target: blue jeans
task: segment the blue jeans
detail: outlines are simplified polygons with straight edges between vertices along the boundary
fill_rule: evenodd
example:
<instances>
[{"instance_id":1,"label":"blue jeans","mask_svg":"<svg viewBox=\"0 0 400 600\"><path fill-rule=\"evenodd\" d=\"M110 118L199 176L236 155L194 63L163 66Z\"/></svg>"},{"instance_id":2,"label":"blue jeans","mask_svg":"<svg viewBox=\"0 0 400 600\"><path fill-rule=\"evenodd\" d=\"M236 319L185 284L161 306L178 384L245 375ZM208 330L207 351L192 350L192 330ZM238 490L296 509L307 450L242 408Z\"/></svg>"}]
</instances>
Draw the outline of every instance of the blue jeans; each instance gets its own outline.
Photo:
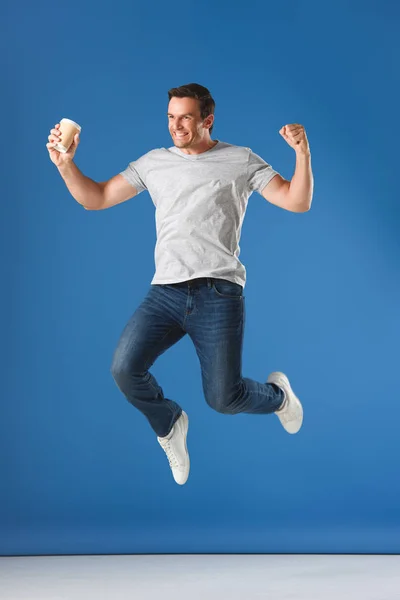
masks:
<instances>
[{"instance_id":1,"label":"blue jeans","mask_svg":"<svg viewBox=\"0 0 400 600\"><path fill-rule=\"evenodd\" d=\"M154 284L123 330L113 357L111 371L116 384L129 402L145 415L158 437L166 437L183 411L175 401L164 397L163 391L149 370L157 358L187 334L193 342L200 361L204 396L211 408L224 414L252 413L263 414L275 412L284 401L283 391L274 384L260 383L242 376L242 351L245 314L245 301L241 285L222 279L200 278L176 284Z\"/></svg>"}]
</instances>

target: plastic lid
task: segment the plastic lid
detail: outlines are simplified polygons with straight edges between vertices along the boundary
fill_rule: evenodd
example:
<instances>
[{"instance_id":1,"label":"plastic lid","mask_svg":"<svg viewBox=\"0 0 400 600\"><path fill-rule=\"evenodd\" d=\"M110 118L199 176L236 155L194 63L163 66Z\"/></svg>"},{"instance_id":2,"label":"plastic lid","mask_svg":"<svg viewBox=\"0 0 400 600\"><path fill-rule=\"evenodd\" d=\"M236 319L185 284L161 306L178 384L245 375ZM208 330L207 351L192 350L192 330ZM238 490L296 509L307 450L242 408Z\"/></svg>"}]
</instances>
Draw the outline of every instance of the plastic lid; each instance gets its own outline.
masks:
<instances>
[{"instance_id":1,"label":"plastic lid","mask_svg":"<svg viewBox=\"0 0 400 600\"><path fill-rule=\"evenodd\" d=\"M73 124L75 127L79 129L80 132L81 130L81 126L72 120L67 118L62 118L60 122L62 121L66 121Z\"/></svg>"}]
</instances>

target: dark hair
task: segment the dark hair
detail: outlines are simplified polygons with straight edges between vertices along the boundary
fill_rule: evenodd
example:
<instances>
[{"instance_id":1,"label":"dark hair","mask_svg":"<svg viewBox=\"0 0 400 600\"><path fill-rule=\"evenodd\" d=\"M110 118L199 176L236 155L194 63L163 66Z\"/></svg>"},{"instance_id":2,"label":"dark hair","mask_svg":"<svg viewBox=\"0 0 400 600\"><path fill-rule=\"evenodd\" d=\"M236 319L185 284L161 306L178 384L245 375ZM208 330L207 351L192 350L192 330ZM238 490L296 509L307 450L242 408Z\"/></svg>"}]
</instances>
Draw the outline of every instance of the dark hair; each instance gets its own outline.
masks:
<instances>
[{"instance_id":1,"label":"dark hair","mask_svg":"<svg viewBox=\"0 0 400 600\"><path fill-rule=\"evenodd\" d=\"M202 120L206 119L210 114L214 114L215 108L215 102L207 88L195 83L191 83L170 89L168 92L169 101L173 97L177 97L181 98L188 97L197 99L199 102L200 114ZM210 134L212 133L213 125L209 129Z\"/></svg>"}]
</instances>

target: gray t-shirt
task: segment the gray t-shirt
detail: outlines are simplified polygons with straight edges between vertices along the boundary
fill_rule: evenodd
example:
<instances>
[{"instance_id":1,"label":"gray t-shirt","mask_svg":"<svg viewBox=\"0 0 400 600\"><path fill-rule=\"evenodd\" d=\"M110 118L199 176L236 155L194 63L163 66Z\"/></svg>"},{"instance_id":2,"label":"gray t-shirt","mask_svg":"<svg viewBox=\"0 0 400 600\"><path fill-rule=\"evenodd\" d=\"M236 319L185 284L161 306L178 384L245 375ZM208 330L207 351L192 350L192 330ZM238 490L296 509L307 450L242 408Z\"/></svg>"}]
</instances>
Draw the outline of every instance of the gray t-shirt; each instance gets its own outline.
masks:
<instances>
[{"instance_id":1,"label":"gray t-shirt","mask_svg":"<svg viewBox=\"0 0 400 600\"><path fill-rule=\"evenodd\" d=\"M157 240L155 250L155 274L151 283L156 284L176 283L200 277L210 277L226 279L245 286L246 278L246 269L239 259L240 249L239 244L242 225L249 198L253 191L261 192L277 172L260 157L247 148L219 141L214 147L203 153L194 155L186 154L176 147L154 149L132 162L121 173L139 193L147 189L156 208L156 224Z\"/></svg>"}]
</instances>

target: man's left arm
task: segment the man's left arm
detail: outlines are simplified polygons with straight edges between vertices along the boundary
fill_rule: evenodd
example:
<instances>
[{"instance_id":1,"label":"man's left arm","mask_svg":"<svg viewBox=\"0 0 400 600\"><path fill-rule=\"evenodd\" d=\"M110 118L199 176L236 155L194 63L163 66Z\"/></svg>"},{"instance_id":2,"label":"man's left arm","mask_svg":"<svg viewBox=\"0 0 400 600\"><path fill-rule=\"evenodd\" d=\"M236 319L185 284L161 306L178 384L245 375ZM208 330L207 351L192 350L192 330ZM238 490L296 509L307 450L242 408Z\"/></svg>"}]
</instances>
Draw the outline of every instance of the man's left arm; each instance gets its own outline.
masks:
<instances>
[{"instance_id":1,"label":"man's left arm","mask_svg":"<svg viewBox=\"0 0 400 600\"><path fill-rule=\"evenodd\" d=\"M303 126L298 124L291 124L283 127L279 132L288 144L295 150L296 156L296 163L295 172L290 182L279 175L274 176L261 193L265 199L279 207L294 212L307 212L311 207L313 194L314 182L311 164L311 156L309 144L305 130Z\"/></svg>"}]
</instances>

